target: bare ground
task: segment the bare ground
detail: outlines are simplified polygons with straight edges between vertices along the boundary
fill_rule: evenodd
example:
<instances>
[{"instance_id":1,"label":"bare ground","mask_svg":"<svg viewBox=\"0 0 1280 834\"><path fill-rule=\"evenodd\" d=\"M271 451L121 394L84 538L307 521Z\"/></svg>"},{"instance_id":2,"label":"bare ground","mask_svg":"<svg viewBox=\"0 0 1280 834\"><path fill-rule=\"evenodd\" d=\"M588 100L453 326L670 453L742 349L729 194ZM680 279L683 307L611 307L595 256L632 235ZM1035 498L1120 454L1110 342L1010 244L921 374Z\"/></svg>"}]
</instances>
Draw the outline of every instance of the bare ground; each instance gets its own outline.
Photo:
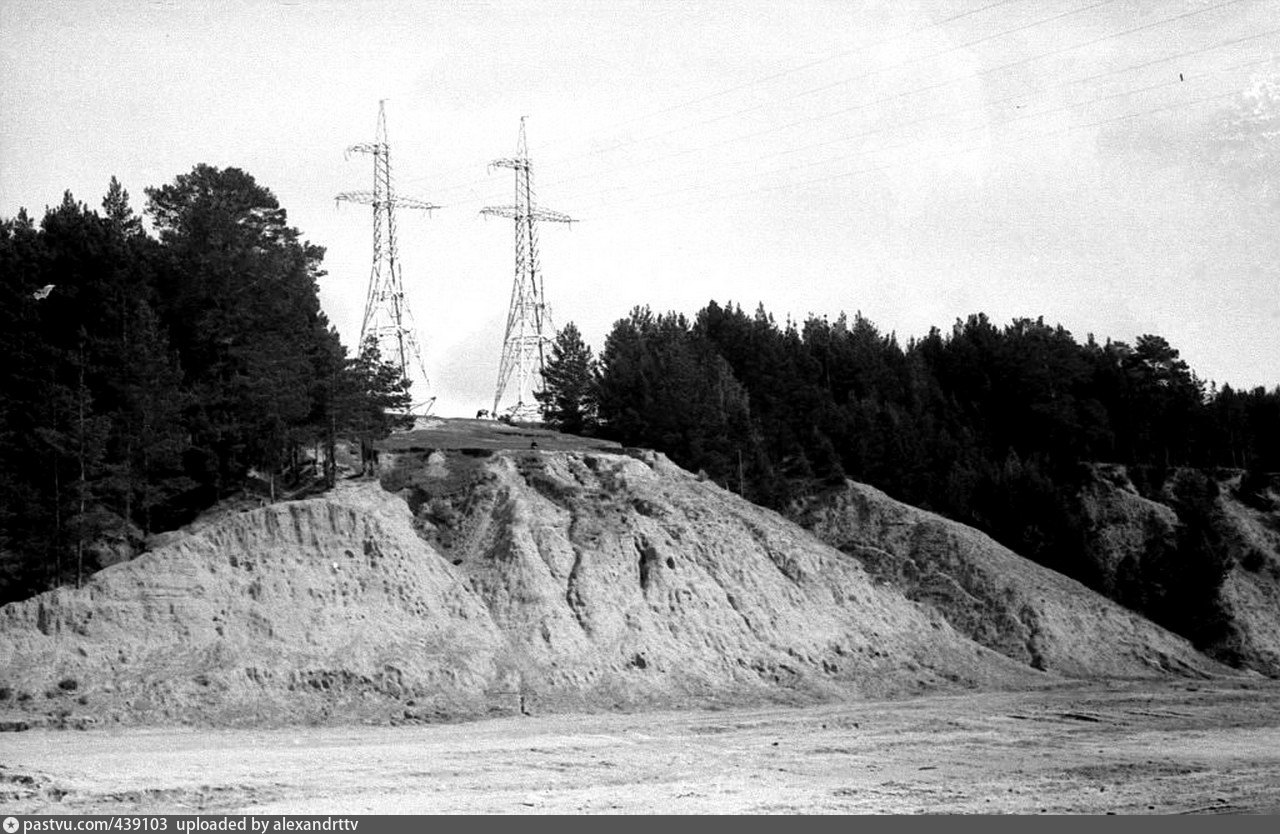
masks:
<instances>
[{"instance_id":1,"label":"bare ground","mask_svg":"<svg viewBox=\"0 0 1280 834\"><path fill-rule=\"evenodd\" d=\"M0 805L8 813L164 812L177 813L934 813L1280 813L1280 681L1188 681L1072 684L1034 692L970 694L811 707L656 713L537 716L438 726L199 730L177 729L62 731L40 730L3 736Z\"/></svg>"}]
</instances>

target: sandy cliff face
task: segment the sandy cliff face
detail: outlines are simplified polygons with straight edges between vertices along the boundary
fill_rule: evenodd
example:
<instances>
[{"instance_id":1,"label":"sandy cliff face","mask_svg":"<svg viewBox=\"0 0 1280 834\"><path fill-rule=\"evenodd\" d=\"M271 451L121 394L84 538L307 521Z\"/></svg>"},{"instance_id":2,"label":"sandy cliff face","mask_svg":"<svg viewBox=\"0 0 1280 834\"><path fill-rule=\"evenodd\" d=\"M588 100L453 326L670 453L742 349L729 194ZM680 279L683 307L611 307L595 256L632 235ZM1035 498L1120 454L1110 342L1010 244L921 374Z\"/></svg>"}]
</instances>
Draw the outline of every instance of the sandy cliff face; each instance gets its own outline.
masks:
<instances>
[{"instance_id":1,"label":"sandy cliff face","mask_svg":"<svg viewBox=\"0 0 1280 834\"><path fill-rule=\"evenodd\" d=\"M1231 492L1225 491L1220 501L1223 519L1231 533L1231 563L1220 593L1224 609L1229 613L1231 628L1224 647L1240 664L1273 677L1280 676L1280 522L1280 512L1261 511L1235 499Z\"/></svg>"},{"instance_id":2,"label":"sandy cliff face","mask_svg":"<svg viewBox=\"0 0 1280 834\"><path fill-rule=\"evenodd\" d=\"M571 700L601 692L621 701L664 701L674 694L706 697L766 690L787 697L896 694L949 684L1015 683L1021 675L1013 665L955 634L941 618L923 612L891 588L877 588L859 565L784 519L680 470L660 455L646 454L640 459L606 454L536 453L495 456L484 466L481 484L467 491L441 547L470 579L525 666L525 680L545 697ZM439 472L435 480L446 484L451 476Z\"/></svg>"},{"instance_id":3,"label":"sandy cliff face","mask_svg":"<svg viewBox=\"0 0 1280 834\"><path fill-rule=\"evenodd\" d=\"M222 723L320 719L346 711L354 718L382 716L391 701L412 700L420 710L448 712L482 710L484 692L503 677L503 637L476 596L457 588L464 581L416 538L402 503L367 484L342 487L329 497L284 504L227 516L136 560L99 571L82 590L61 589L0 609L0 683L12 689L10 704L38 711L50 709L110 718L156 720L201 717Z\"/></svg>"},{"instance_id":4,"label":"sandy cliff face","mask_svg":"<svg viewBox=\"0 0 1280 834\"><path fill-rule=\"evenodd\" d=\"M1032 563L974 529L894 500L872 487L848 481L845 487L806 500L796 507L793 518L823 540L860 560L879 581L902 589L912 599L941 614L959 632L1000 653L1031 666L1069 676L1105 676L1136 677L1175 674L1200 675L1227 671L1182 639L1066 577Z\"/></svg>"},{"instance_id":5,"label":"sandy cliff face","mask_svg":"<svg viewBox=\"0 0 1280 834\"><path fill-rule=\"evenodd\" d=\"M224 516L137 559L102 570L82 590L62 589L0 609L0 707L25 713L87 715L99 720L239 723L429 719L539 710L819 699L898 694L951 686L1015 686L1047 677L958 635L947 621L870 578L859 563L793 525L677 468L660 456L577 452L498 452L485 457L437 456L401 480L408 503L370 483L348 483L327 496Z\"/></svg>"}]
</instances>

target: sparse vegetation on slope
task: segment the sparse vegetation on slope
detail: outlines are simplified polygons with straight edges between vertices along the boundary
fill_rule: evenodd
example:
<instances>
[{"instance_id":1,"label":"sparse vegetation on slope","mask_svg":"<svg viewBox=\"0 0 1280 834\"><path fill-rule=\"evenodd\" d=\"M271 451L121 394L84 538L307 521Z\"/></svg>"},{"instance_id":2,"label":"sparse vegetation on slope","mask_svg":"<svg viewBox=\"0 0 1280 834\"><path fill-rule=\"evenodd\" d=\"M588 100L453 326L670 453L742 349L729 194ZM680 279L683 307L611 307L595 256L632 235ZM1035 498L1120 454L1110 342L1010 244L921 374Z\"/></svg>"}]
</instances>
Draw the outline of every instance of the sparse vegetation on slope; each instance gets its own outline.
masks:
<instances>
[{"instance_id":1,"label":"sparse vegetation on slope","mask_svg":"<svg viewBox=\"0 0 1280 834\"><path fill-rule=\"evenodd\" d=\"M1245 473L1225 471L1214 478L1201 471L1182 469L1162 473L1115 466L1098 466L1081 499L1090 526L1086 549L1108 594L1138 610L1148 610L1166 626L1190 635L1202 650L1224 662L1280 677L1280 514L1275 511L1275 497L1280 490Z\"/></svg>"},{"instance_id":2,"label":"sparse vegetation on slope","mask_svg":"<svg viewBox=\"0 0 1280 834\"><path fill-rule=\"evenodd\" d=\"M902 590L908 597L942 614L957 631L992 649L1035 668L1069 676L1129 678L1169 674L1205 676L1229 671L1196 651L1189 642L1073 580L1019 556L975 529L901 503L870 486L850 482L799 501L789 515L824 541L859 559L878 580Z\"/></svg>"}]
</instances>

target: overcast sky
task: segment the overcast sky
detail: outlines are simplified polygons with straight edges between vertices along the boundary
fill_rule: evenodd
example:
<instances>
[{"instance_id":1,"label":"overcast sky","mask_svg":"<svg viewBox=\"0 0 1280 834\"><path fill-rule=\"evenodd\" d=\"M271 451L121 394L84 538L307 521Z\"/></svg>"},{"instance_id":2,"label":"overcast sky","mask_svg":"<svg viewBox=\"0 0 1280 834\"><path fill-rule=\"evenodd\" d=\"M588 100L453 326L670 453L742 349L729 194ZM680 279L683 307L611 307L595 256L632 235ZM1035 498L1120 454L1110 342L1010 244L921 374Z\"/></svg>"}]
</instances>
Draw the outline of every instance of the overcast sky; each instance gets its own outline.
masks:
<instances>
[{"instance_id":1,"label":"overcast sky","mask_svg":"<svg viewBox=\"0 0 1280 834\"><path fill-rule=\"evenodd\" d=\"M546 293L557 325L573 319L597 349L613 321L637 304L692 314L710 300L764 306L779 319L858 311L904 341L979 310L998 322L1040 314L1076 334L1131 341L1144 332L1164 335L1203 378L1245 387L1280 384L1280 6L1275 0L1005 0L522 2L279 2L0 0L0 217L57 204L65 188L95 208L115 174L142 211L145 187L166 183L200 163L243 168L275 193L304 237L327 248L321 303L349 346L356 343L371 260L371 209L333 201L339 191L371 188L372 159L342 151L373 139L379 99L385 99L397 190L445 206L433 215L403 211L398 218L403 275L441 415L468 415L491 404L514 266L511 222L478 215L484 205L511 203L512 171L486 165L514 152L520 116L526 116L539 202L583 221L539 229Z\"/></svg>"}]
</instances>

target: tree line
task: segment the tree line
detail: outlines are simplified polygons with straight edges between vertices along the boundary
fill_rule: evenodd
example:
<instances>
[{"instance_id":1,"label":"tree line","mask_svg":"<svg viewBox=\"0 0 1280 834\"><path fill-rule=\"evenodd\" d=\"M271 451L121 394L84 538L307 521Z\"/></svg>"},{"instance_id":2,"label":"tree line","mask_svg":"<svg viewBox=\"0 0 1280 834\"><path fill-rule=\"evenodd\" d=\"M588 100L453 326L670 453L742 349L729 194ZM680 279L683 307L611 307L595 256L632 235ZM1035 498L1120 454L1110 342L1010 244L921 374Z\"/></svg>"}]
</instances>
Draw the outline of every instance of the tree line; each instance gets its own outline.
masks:
<instances>
[{"instance_id":1,"label":"tree line","mask_svg":"<svg viewBox=\"0 0 1280 834\"><path fill-rule=\"evenodd\" d=\"M1023 317L1000 327L980 313L902 344L860 314L779 324L761 307L750 315L736 305L711 303L693 317L638 308L612 326L598 357L569 323L552 346L541 400L547 421L567 431L605 436L627 445L652 447L757 503L782 510L796 498L849 478L874 485L901 500L974 526L1026 557L1115 595L1139 600L1138 608L1178 630L1211 640L1212 602L1223 568L1212 529L1185 529L1186 547L1158 564L1160 576L1135 576L1127 589L1105 588L1088 554L1087 527L1079 500L1090 462L1127 463L1139 485L1154 495L1176 467L1245 469L1244 489L1265 484L1265 473L1280 470L1280 389L1216 387L1199 379L1165 338L1144 334L1134 342L1077 340L1065 328ZM1183 517L1210 523L1202 509L1214 488L1210 478L1177 498Z\"/></svg>"},{"instance_id":2,"label":"tree line","mask_svg":"<svg viewBox=\"0 0 1280 834\"><path fill-rule=\"evenodd\" d=\"M302 239L271 192L240 169L199 165L165 185L146 189L146 212L156 233L149 234L114 177L98 212L69 193L37 223L24 211L0 224L0 392L0 603L84 577L103 563L132 553L146 534L180 525L220 499L258 482L266 498L306 482L333 483L337 437L371 439L386 434L408 402L406 385L395 368L381 361L373 344L351 358L319 306L317 287L324 251Z\"/></svg>"}]
</instances>

